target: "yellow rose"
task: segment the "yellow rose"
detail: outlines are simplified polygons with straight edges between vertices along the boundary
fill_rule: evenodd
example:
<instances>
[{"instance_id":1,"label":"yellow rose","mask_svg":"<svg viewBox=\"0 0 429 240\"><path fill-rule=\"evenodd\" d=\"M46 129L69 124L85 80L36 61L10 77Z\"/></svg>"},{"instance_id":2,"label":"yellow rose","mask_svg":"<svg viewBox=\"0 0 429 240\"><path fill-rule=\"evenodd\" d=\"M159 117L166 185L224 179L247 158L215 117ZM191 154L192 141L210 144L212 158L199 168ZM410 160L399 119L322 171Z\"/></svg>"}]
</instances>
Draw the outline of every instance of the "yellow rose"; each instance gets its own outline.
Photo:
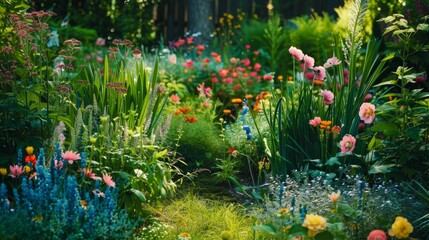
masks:
<instances>
[{"instance_id":1,"label":"yellow rose","mask_svg":"<svg viewBox=\"0 0 429 240\"><path fill-rule=\"evenodd\" d=\"M5 168L0 168L0 174L3 176L7 175L7 169Z\"/></svg>"},{"instance_id":2,"label":"yellow rose","mask_svg":"<svg viewBox=\"0 0 429 240\"><path fill-rule=\"evenodd\" d=\"M398 239L408 238L409 234L413 232L413 227L408 221L406 218L399 216L397 217L396 217L395 221L392 226L391 229L388 230L388 234L392 237L396 237Z\"/></svg>"},{"instance_id":3,"label":"yellow rose","mask_svg":"<svg viewBox=\"0 0 429 240\"><path fill-rule=\"evenodd\" d=\"M311 238L312 237L316 235L318 231L322 231L326 229L327 227L327 222L326 218L323 217L315 214L307 214L302 226L308 228L308 234Z\"/></svg>"}]
</instances>

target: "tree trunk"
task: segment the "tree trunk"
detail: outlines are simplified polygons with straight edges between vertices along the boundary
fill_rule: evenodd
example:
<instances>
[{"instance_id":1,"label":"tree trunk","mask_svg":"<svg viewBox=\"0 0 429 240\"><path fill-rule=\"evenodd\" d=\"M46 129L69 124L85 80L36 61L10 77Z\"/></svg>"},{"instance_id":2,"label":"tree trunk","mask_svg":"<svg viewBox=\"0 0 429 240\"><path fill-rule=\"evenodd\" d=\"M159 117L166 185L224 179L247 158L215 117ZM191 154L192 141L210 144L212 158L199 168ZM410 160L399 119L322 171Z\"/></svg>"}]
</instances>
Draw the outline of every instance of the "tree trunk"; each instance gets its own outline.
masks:
<instances>
[{"instance_id":1,"label":"tree trunk","mask_svg":"<svg viewBox=\"0 0 429 240\"><path fill-rule=\"evenodd\" d=\"M188 0L188 31L190 34L201 33L198 38L204 41L208 40L210 37L210 35L213 31L213 25L209 17L213 16L212 5L212 0Z\"/></svg>"}]
</instances>

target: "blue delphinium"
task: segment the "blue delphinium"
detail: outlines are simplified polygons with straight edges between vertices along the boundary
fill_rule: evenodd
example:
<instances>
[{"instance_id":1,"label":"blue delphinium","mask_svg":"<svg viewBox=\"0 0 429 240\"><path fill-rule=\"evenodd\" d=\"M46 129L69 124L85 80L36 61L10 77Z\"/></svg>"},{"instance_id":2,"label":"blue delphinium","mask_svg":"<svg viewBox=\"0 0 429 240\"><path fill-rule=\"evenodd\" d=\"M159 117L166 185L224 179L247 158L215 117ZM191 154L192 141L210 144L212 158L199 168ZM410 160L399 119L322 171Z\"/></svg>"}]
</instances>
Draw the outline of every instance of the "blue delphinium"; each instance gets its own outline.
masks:
<instances>
[{"instance_id":1,"label":"blue delphinium","mask_svg":"<svg viewBox=\"0 0 429 240\"><path fill-rule=\"evenodd\" d=\"M117 203L118 195L116 189L94 184L99 189L96 195L90 187L80 188L76 176L66 174L71 170L64 171L68 166L61 157L61 151L58 144L57 148L51 159L49 168L43 165L45 161L43 148L40 152L36 166L36 177L31 178L24 174L20 176L21 184L18 188L12 188L9 194L6 185L2 183L0 187L0 235L2 239L47 239L47 235L51 239L123 239L129 237L135 227L135 223L130 221L125 210L118 208ZM55 166L55 160L64 164ZM81 154L82 158L85 159L85 154ZM79 177L84 177L80 174L75 175Z\"/></svg>"}]
</instances>

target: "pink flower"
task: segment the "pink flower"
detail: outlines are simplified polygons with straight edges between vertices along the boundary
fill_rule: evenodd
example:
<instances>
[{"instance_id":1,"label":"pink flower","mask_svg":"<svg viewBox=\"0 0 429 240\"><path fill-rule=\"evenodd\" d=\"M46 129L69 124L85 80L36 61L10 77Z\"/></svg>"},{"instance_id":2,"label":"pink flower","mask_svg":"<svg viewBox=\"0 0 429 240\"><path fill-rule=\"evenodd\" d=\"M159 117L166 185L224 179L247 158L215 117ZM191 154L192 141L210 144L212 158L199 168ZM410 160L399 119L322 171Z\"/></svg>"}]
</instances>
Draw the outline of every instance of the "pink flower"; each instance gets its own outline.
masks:
<instances>
[{"instance_id":1,"label":"pink flower","mask_svg":"<svg viewBox=\"0 0 429 240\"><path fill-rule=\"evenodd\" d=\"M369 93L367 94L366 95L364 99L364 102L370 102L373 96L371 96L373 95Z\"/></svg>"},{"instance_id":2,"label":"pink flower","mask_svg":"<svg viewBox=\"0 0 429 240\"><path fill-rule=\"evenodd\" d=\"M179 103L180 101L180 97L175 94L173 94L170 96L170 100L174 103Z\"/></svg>"},{"instance_id":3,"label":"pink flower","mask_svg":"<svg viewBox=\"0 0 429 240\"><path fill-rule=\"evenodd\" d=\"M250 72L249 76L250 75L252 77L257 77L257 72Z\"/></svg>"},{"instance_id":4,"label":"pink flower","mask_svg":"<svg viewBox=\"0 0 429 240\"><path fill-rule=\"evenodd\" d=\"M177 63L177 56L174 54L170 54L169 56L168 54L168 59L170 63L174 65L175 64Z\"/></svg>"},{"instance_id":5,"label":"pink flower","mask_svg":"<svg viewBox=\"0 0 429 240\"><path fill-rule=\"evenodd\" d=\"M54 168L61 169L63 168L63 162L60 160L54 160Z\"/></svg>"},{"instance_id":6,"label":"pink flower","mask_svg":"<svg viewBox=\"0 0 429 240\"><path fill-rule=\"evenodd\" d=\"M202 83L197 86L197 90L199 93L200 97L206 97L204 96L210 97L211 95L211 88L209 87L206 88L204 85L206 84L204 83Z\"/></svg>"},{"instance_id":7,"label":"pink flower","mask_svg":"<svg viewBox=\"0 0 429 240\"><path fill-rule=\"evenodd\" d=\"M261 70L261 65L259 63L255 63L254 68L254 70L258 72L259 71Z\"/></svg>"},{"instance_id":8,"label":"pink flower","mask_svg":"<svg viewBox=\"0 0 429 240\"><path fill-rule=\"evenodd\" d=\"M380 230L373 230L373 232L372 230L368 236L367 240L386 240L387 238L387 237L384 231Z\"/></svg>"},{"instance_id":9,"label":"pink flower","mask_svg":"<svg viewBox=\"0 0 429 240\"><path fill-rule=\"evenodd\" d=\"M313 81L314 77L314 73L310 72L306 72L305 74L305 78L310 81Z\"/></svg>"},{"instance_id":10,"label":"pink flower","mask_svg":"<svg viewBox=\"0 0 429 240\"><path fill-rule=\"evenodd\" d=\"M321 122L321 118L319 117L315 117L315 118L309 121L309 124L313 126L314 127L318 126L318 124L319 126Z\"/></svg>"},{"instance_id":11,"label":"pink flower","mask_svg":"<svg viewBox=\"0 0 429 240\"><path fill-rule=\"evenodd\" d=\"M248 51L251 47L251 45L250 44L246 44L245 47Z\"/></svg>"},{"instance_id":12,"label":"pink flower","mask_svg":"<svg viewBox=\"0 0 429 240\"><path fill-rule=\"evenodd\" d=\"M17 178L21 175L23 174L24 170L22 166L17 165L13 165L13 167L11 164L10 168L10 172L9 176L11 176L13 178Z\"/></svg>"},{"instance_id":13,"label":"pink flower","mask_svg":"<svg viewBox=\"0 0 429 240\"><path fill-rule=\"evenodd\" d=\"M327 90L321 90L321 94L324 100L324 104L327 105L329 105L333 103L334 95L331 91Z\"/></svg>"},{"instance_id":14,"label":"pink flower","mask_svg":"<svg viewBox=\"0 0 429 240\"><path fill-rule=\"evenodd\" d=\"M331 59L330 57L324 65L324 68L329 68L335 65L338 65L342 62L336 57L332 57Z\"/></svg>"},{"instance_id":15,"label":"pink flower","mask_svg":"<svg viewBox=\"0 0 429 240\"><path fill-rule=\"evenodd\" d=\"M194 65L193 67L194 61L190 59L189 59L187 60L183 63L183 64L185 68L190 69L194 69Z\"/></svg>"},{"instance_id":16,"label":"pink flower","mask_svg":"<svg viewBox=\"0 0 429 240\"><path fill-rule=\"evenodd\" d=\"M103 174L102 177L103 175L103 180L106 185L114 188L115 186L115 182L113 181L111 176L107 174Z\"/></svg>"},{"instance_id":17,"label":"pink flower","mask_svg":"<svg viewBox=\"0 0 429 240\"><path fill-rule=\"evenodd\" d=\"M289 49L289 53L298 61L299 61L303 60L304 56L303 52L299 49L298 49L295 47L291 46Z\"/></svg>"},{"instance_id":18,"label":"pink flower","mask_svg":"<svg viewBox=\"0 0 429 240\"><path fill-rule=\"evenodd\" d=\"M223 78L227 76L229 74L229 70L227 69L220 69L219 71L219 75Z\"/></svg>"},{"instance_id":19,"label":"pink flower","mask_svg":"<svg viewBox=\"0 0 429 240\"><path fill-rule=\"evenodd\" d=\"M246 67L250 65L251 62L250 61L247 57L246 59L241 60L241 63L244 64L242 65Z\"/></svg>"},{"instance_id":20,"label":"pink flower","mask_svg":"<svg viewBox=\"0 0 429 240\"><path fill-rule=\"evenodd\" d=\"M325 68L320 66L314 68L315 74L315 79L320 80L324 80L326 76Z\"/></svg>"},{"instance_id":21,"label":"pink flower","mask_svg":"<svg viewBox=\"0 0 429 240\"><path fill-rule=\"evenodd\" d=\"M97 38L96 43L96 45L100 46L104 46L106 42L104 38Z\"/></svg>"},{"instance_id":22,"label":"pink flower","mask_svg":"<svg viewBox=\"0 0 429 240\"><path fill-rule=\"evenodd\" d=\"M314 66L314 62L315 62L314 58L311 57L307 55L306 54L303 58L305 65L304 64L305 68L312 69Z\"/></svg>"},{"instance_id":23,"label":"pink flower","mask_svg":"<svg viewBox=\"0 0 429 240\"><path fill-rule=\"evenodd\" d=\"M352 135L348 134L347 134L345 135L344 135L342 140L340 142L341 153L343 154L348 152L352 152L354 150L356 142L356 140Z\"/></svg>"},{"instance_id":24,"label":"pink flower","mask_svg":"<svg viewBox=\"0 0 429 240\"><path fill-rule=\"evenodd\" d=\"M92 169L82 169L81 172L83 172L85 176L86 176L94 180L101 180L101 178L97 176L96 175L96 174L92 172Z\"/></svg>"},{"instance_id":25,"label":"pink flower","mask_svg":"<svg viewBox=\"0 0 429 240\"><path fill-rule=\"evenodd\" d=\"M231 78L226 78L222 80L224 83L231 84L233 83L233 79Z\"/></svg>"},{"instance_id":26,"label":"pink flower","mask_svg":"<svg viewBox=\"0 0 429 240\"><path fill-rule=\"evenodd\" d=\"M272 78L271 74L265 74L263 77L263 79L267 81L271 81L272 79Z\"/></svg>"},{"instance_id":27,"label":"pink flower","mask_svg":"<svg viewBox=\"0 0 429 240\"><path fill-rule=\"evenodd\" d=\"M359 115L361 120L363 121L367 124L371 124L373 121L375 117L375 107L373 104L369 103L363 103L360 108Z\"/></svg>"},{"instance_id":28,"label":"pink flower","mask_svg":"<svg viewBox=\"0 0 429 240\"><path fill-rule=\"evenodd\" d=\"M218 78L214 77L212 77L212 81L213 83L217 83L218 82Z\"/></svg>"},{"instance_id":29,"label":"pink flower","mask_svg":"<svg viewBox=\"0 0 429 240\"><path fill-rule=\"evenodd\" d=\"M81 158L79 153L76 153L72 151L67 151L62 153L61 152L61 157L63 158L71 164L76 160L80 160Z\"/></svg>"}]
</instances>

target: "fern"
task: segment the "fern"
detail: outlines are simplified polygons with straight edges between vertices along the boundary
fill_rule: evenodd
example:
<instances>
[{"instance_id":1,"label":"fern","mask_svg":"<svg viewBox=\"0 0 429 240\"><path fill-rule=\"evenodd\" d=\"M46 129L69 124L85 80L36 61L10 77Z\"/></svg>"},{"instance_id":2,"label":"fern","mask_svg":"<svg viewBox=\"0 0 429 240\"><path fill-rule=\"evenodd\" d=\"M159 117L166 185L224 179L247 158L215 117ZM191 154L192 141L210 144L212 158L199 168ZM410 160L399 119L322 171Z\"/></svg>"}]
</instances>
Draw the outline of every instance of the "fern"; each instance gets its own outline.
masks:
<instances>
[{"instance_id":1,"label":"fern","mask_svg":"<svg viewBox=\"0 0 429 240\"><path fill-rule=\"evenodd\" d=\"M354 58L358 52L362 44L362 34L363 26L362 28L363 23L368 7L368 0L355 0L352 5L350 11L350 20L348 26L349 34L346 36L345 43L343 42L342 46L345 61L350 64L352 58Z\"/></svg>"}]
</instances>

